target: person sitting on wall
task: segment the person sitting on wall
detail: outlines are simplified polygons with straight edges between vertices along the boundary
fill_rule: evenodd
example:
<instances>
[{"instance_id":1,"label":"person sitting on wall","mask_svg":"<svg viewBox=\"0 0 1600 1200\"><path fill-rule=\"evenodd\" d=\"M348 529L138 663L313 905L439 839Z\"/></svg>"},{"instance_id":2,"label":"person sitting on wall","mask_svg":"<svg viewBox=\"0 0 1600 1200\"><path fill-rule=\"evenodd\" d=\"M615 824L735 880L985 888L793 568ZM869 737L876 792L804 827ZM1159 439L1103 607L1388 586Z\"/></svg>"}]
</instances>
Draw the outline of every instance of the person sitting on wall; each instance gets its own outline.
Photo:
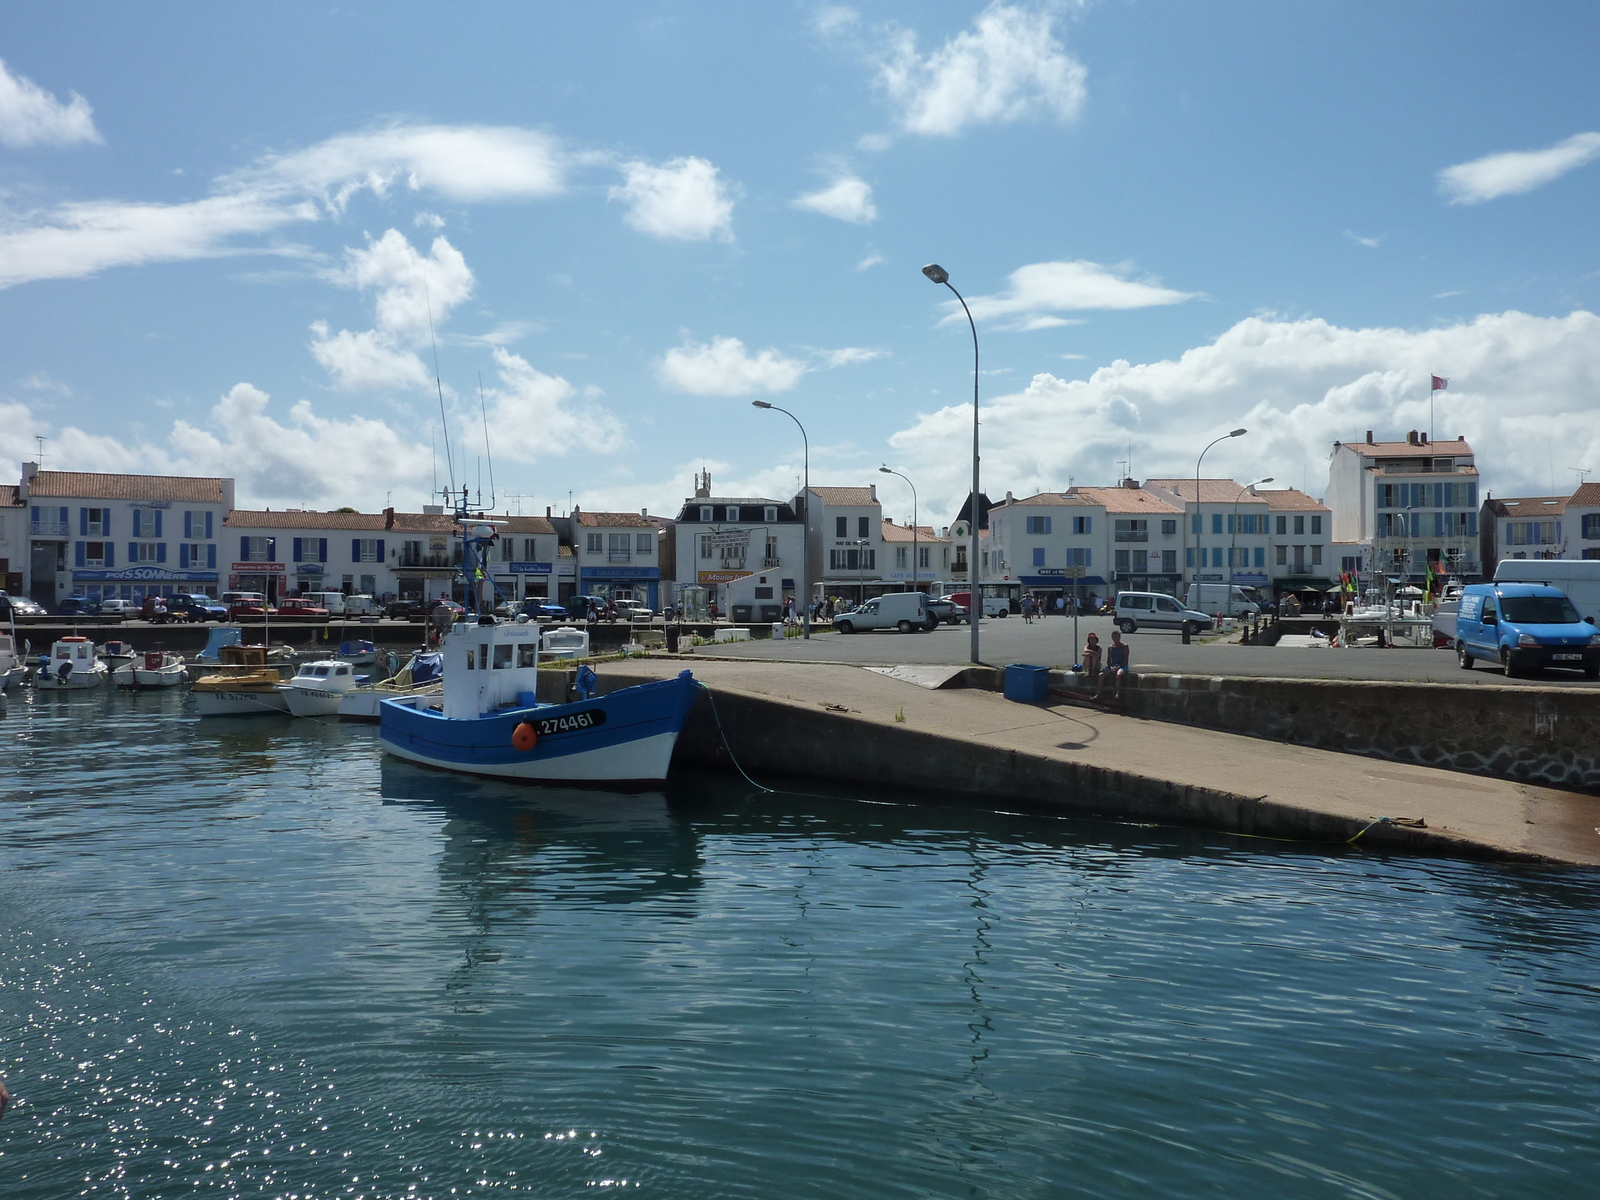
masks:
<instances>
[{"instance_id":1,"label":"person sitting on wall","mask_svg":"<svg viewBox=\"0 0 1600 1200\"><path fill-rule=\"evenodd\" d=\"M1105 667L1101 673L1096 693L1097 700L1102 695L1108 681L1114 680L1116 701L1121 702L1123 695L1124 682L1129 672L1130 662L1130 649L1122 640L1121 631L1113 631L1112 636L1112 644L1107 653Z\"/></svg>"},{"instance_id":2,"label":"person sitting on wall","mask_svg":"<svg viewBox=\"0 0 1600 1200\"><path fill-rule=\"evenodd\" d=\"M1102 653L1097 633L1089 632L1085 644L1081 652L1081 664L1085 680L1098 680Z\"/></svg>"}]
</instances>

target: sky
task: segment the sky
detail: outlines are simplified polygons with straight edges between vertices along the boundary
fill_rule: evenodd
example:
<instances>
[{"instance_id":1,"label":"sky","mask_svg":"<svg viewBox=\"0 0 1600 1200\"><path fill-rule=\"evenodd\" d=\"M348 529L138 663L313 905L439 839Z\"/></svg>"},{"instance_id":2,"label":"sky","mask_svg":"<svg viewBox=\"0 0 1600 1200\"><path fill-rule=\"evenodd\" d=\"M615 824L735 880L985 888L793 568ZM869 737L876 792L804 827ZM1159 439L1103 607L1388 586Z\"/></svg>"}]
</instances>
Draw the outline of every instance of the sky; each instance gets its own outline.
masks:
<instances>
[{"instance_id":1,"label":"sky","mask_svg":"<svg viewBox=\"0 0 1600 1200\"><path fill-rule=\"evenodd\" d=\"M919 270L942 263L978 326L984 490L994 496L1191 473L1205 443L1236 426L1250 432L1209 452L1204 472L1325 493L1331 443L1423 431L1468 438L1494 495L1565 493L1600 464L1600 72L1600 9L1588 2L1328 4L1273 0L815 4L775 3L471 4L17 6L0 32L0 480L41 454L46 469L233 475L241 506L416 508L452 478L504 511L677 509L706 468L719 495L791 497L804 471L800 431L767 400L805 425L813 484L879 484L887 516L910 518L909 475L922 523L947 524L971 484L972 335L954 296Z\"/></svg>"}]
</instances>

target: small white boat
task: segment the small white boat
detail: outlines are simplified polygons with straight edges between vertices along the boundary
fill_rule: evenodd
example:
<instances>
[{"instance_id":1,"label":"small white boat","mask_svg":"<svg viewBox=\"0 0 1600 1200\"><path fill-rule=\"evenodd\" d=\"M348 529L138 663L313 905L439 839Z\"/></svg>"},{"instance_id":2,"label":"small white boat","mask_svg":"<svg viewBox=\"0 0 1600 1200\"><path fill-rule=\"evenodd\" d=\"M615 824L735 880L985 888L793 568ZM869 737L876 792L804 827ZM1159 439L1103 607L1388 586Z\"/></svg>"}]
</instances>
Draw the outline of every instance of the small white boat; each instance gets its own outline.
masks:
<instances>
[{"instance_id":1,"label":"small white boat","mask_svg":"<svg viewBox=\"0 0 1600 1200\"><path fill-rule=\"evenodd\" d=\"M19 653L17 649L14 634L0 634L0 692L15 684L20 684L26 677L29 669L26 660L26 651Z\"/></svg>"},{"instance_id":2,"label":"small white boat","mask_svg":"<svg viewBox=\"0 0 1600 1200\"><path fill-rule=\"evenodd\" d=\"M438 652L419 651L390 679L358 686L343 695L339 700L338 710L341 720L377 722L380 718L382 700L442 692L442 655Z\"/></svg>"},{"instance_id":3,"label":"small white boat","mask_svg":"<svg viewBox=\"0 0 1600 1200\"><path fill-rule=\"evenodd\" d=\"M289 712L301 717L334 716L338 715L341 698L361 683L366 683L368 676L355 676L353 666L342 660L324 659L303 663L294 677L277 685L277 691L284 698Z\"/></svg>"},{"instance_id":4,"label":"small white boat","mask_svg":"<svg viewBox=\"0 0 1600 1200\"><path fill-rule=\"evenodd\" d=\"M97 649L97 656L112 673L113 678L119 669L131 663L139 656L130 644L119 640L110 640Z\"/></svg>"},{"instance_id":5,"label":"small white boat","mask_svg":"<svg viewBox=\"0 0 1600 1200\"><path fill-rule=\"evenodd\" d=\"M373 665L376 659L376 649L373 642L362 639L341 641L337 657L348 663L358 665Z\"/></svg>"},{"instance_id":6,"label":"small white boat","mask_svg":"<svg viewBox=\"0 0 1600 1200\"><path fill-rule=\"evenodd\" d=\"M219 647L220 664L195 682L193 690L200 717L284 715L288 713L287 701L276 689L283 677L277 668L269 664L267 647L229 644Z\"/></svg>"},{"instance_id":7,"label":"small white boat","mask_svg":"<svg viewBox=\"0 0 1600 1200\"><path fill-rule=\"evenodd\" d=\"M60 690L77 690L97 687L104 683L109 674L108 667L96 657L94 644L86 637L72 636L60 639L53 644L50 655L41 661L35 684L41 689Z\"/></svg>"},{"instance_id":8,"label":"small white boat","mask_svg":"<svg viewBox=\"0 0 1600 1200\"><path fill-rule=\"evenodd\" d=\"M127 688L165 688L177 686L186 678L187 670L184 658L179 654L158 650L146 652L128 663L115 669L112 673L112 677L117 686Z\"/></svg>"}]
</instances>

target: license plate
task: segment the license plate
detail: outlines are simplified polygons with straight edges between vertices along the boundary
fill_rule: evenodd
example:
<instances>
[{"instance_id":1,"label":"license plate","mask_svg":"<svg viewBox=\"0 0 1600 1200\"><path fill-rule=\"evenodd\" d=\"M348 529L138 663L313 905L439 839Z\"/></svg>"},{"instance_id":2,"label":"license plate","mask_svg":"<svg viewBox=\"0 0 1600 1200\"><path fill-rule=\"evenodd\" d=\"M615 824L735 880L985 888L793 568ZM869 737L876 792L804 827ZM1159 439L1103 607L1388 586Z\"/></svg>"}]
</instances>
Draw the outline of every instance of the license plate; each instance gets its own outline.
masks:
<instances>
[{"instance_id":1,"label":"license plate","mask_svg":"<svg viewBox=\"0 0 1600 1200\"><path fill-rule=\"evenodd\" d=\"M1553 661L1581 661L1583 657L1581 653L1555 653L1550 656Z\"/></svg>"}]
</instances>

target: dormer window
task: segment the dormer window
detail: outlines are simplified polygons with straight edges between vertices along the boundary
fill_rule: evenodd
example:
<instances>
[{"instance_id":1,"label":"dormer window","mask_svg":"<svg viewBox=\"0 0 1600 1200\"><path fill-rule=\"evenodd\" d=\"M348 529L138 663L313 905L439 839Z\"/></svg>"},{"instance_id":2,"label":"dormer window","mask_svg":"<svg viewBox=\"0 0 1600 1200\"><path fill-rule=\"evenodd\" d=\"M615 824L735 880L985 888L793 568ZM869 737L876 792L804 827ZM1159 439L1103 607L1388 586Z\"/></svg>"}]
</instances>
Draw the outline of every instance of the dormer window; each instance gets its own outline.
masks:
<instances>
[{"instance_id":1,"label":"dormer window","mask_svg":"<svg viewBox=\"0 0 1600 1200\"><path fill-rule=\"evenodd\" d=\"M775 523L778 519L778 510L777 506L766 506L764 510L764 520L769 523Z\"/></svg>"},{"instance_id":2,"label":"dormer window","mask_svg":"<svg viewBox=\"0 0 1600 1200\"><path fill-rule=\"evenodd\" d=\"M699 521L705 523L710 523L713 519L713 510L711 506L700 506L699 511Z\"/></svg>"},{"instance_id":3,"label":"dormer window","mask_svg":"<svg viewBox=\"0 0 1600 1200\"><path fill-rule=\"evenodd\" d=\"M736 522L740 520L740 511L739 506L731 505L726 508L726 519L730 522Z\"/></svg>"}]
</instances>

